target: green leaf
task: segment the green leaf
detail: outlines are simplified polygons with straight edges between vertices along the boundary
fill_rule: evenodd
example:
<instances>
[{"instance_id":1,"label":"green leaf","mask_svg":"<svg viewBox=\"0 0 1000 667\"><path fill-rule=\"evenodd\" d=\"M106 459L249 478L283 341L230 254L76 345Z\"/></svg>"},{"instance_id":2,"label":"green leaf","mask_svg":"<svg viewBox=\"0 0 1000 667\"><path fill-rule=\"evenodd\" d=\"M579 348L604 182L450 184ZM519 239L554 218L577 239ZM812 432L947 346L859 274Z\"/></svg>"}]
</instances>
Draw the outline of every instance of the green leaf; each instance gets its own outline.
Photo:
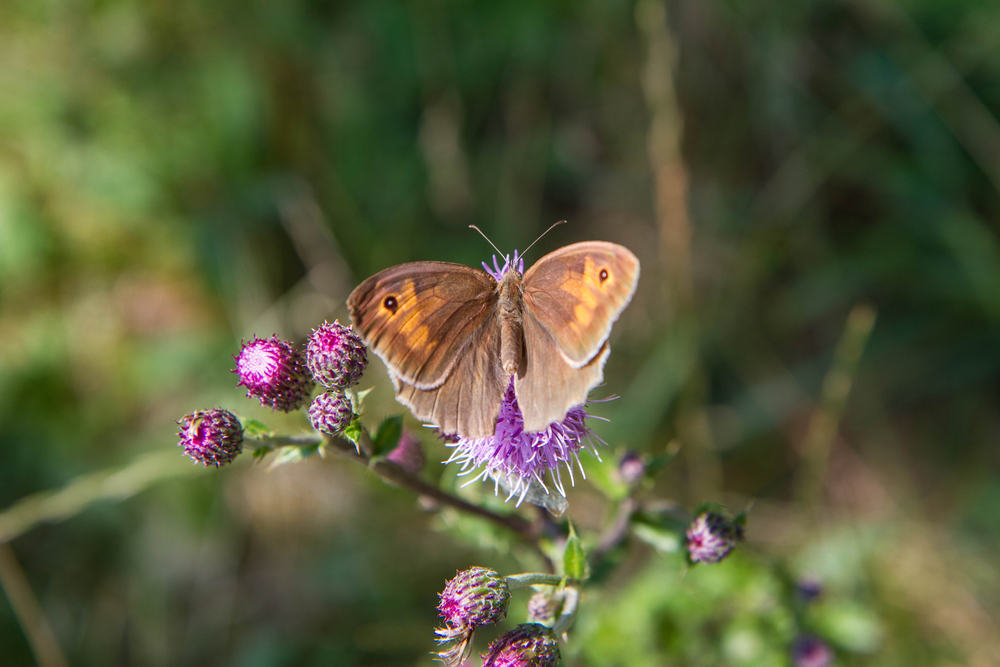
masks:
<instances>
[{"instance_id":1,"label":"green leaf","mask_svg":"<svg viewBox=\"0 0 1000 667\"><path fill-rule=\"evenodd\" d=\"M661 553L674 553L680 551L683 543L682 533L660 526L638 522L633 524L632 530L634 535L654 548Z\"/></svg>"},{"instance_id":2,"label":"green leaf","mask_svg":"<svg viewBox=\"0 0 1000 667\"><path fill-rule=\"evenodd\" d=\"M271 470L282 465L297 463L317 452L318 444L313 445L295 446L285 446L277 450L277 455L270 465L268 469Z\"/></svg>"},{"instance_id":3,"label":"green leaf","mask_svg":"<svg viewBox=\"0 0 1000 667\"><path fill-rule=\"evenodd\" d=\"M402 424L403 420L402 415L399 415L387 418L381 423L373 440L374 455L380 455L389 453L397 446L402 434Z\"/></svg>"},{"instance_id":4,"label":"green leaf","mask_svg":"<svg viewBox=\"0 0 1000 667\"><path fill-rule=\"evenodd\" d=\"M571 523L570 526L570 534L567 540L563 555L563 563L564 575L569 578L581 581L586 579L588 575L588 567L585 550Z\"/></svg>"},{"instance_id":5,"label":"green leaf","mask_svg":"<svg viewBox=\"0 0 1000 667\"><path fill-rule=\"evenodd\" d=\"M363 434L363 427L359 418L356 417L345 429L342 436L360 448L360 440Z\"/></svg>"},{"instance_id":6,"label":"green leaf","mask_svg":"<svg viewBox=\"0 0 1000 667\"><path fill-rule=\"evenodd\" d=\"M245 436L256 439L260 439L270 437L273 435L273 431L262 422L255 419L245 419L241 421Z\"/></svg>"}]
</instances>

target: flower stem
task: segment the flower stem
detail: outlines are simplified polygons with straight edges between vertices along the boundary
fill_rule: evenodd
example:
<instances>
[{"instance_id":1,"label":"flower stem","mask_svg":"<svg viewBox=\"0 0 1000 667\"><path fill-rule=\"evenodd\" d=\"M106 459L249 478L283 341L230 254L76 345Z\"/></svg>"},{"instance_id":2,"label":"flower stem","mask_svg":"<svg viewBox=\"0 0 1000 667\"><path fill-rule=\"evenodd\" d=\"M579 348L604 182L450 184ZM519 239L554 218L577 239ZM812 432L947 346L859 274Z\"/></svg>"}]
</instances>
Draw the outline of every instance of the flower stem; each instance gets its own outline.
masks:
<instances>
[{"instance_id":1,"label":"flower stem","mask_svg":"<svg viewBox=\"0 0 1000 667\"><path fill-rule=\"evenodd\" d=\"M558 586L567 581L566 578L557 575L541 573L524 573L520 574L506 576L505 578L511 590L514 590L534 585L541 585Z\"/></svg>"},{"instance_id":2,"label":"flower stem","mask_svg":"<svg viewBox=\"0 0 1000 667\"><path fill-rule=\"evenodd\" d=\"M578 587L573 586L565 588L563 607L559 618L553 628L553 633L557 638L562 636L567 631L574 621L578 610L579 600L580 595Z\"/></svg>"}]
</instances>

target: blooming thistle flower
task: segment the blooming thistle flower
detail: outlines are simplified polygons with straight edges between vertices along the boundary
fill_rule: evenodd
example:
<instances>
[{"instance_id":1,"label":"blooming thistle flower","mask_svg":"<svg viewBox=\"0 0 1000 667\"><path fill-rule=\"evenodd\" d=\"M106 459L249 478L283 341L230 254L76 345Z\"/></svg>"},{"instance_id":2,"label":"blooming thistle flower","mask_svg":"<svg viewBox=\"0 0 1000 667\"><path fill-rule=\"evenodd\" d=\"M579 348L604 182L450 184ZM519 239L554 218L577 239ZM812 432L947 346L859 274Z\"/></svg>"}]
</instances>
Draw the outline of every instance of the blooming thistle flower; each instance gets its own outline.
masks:
<instances>
[{"instance_id":1,"label":"blooming thistle flower","mask_svg":"<svg viewBox=\"0 0 1000 667\"><path fill-rule=\"evenodd\" d=\"M315 380L328 389L345 389L358 383L368 364L367 349L357 334L348 326L341 325L338 320L333 323L325 322L310 335L306 348L306 360L308 368Z\"/></svg>"},{"instance_id":2,"label":"blooming thistle flower","mask_svg":"<svg viewBox=\"0 0 1000 667\"><path fill-rule=\"evenodd\" d=\"M792 652L794 667L827 667L833 662L833 650L819 638L806 636L798 639L793 646Z\"/></svg>"},{"instance_id":3,"label":"blooming thistle flower","mask_svg":"<svg viewBox=\"0 0 1000 667\"><path fill-rule=\"evenodd\" d=\"M455 449L446 463L457 461L462 467L461 475L467 474L482 466L482 470L468 484L488 476L494 479L498 488L501 476L510 492L507 500L519 494L518 505L524 500L534 480L548 493L543 477L546 472L550 474L557 490L565 497L565 491L561 477L561 466L565 465L573 484L572 464L574 459L585 477L578 453L586 446L598 457L594 441L602 442L586 424L588 414L582 405L570 409L562 421L550 424L544 431L536 433L525 432L523 418L515 393L512 377L501 404L494 435L481 438L460 438L454 443L448 443Z\"/></svg>"},{"instance_id":4,"label":"blooming thistle flower","mask_svg":"<svg viewBox=\"0 0 1000 667\"><path fill-rule=\"evenodd\" d=\"M354 419L354 415L350 400L343 394L339 392L327 392L318 395L312 402L308 411L309 421L315 430L331 435L340 435Z\"/></svg>"},{"instance_id":5,"label":"blooming thistle flower","mask_svg":"<svg viewBox=\"0 0 1000 667\"><path fill-rule=\"evenodd\" d=\"M412 474L418 473L423 467L425 462L423 450L420 440L404 429L397 445L385 458L397 464L406 471Z\"/></svg>"},{"instance_id":6,"label":"blooming thistle flower","mask_svg":"<svg viewBox=\"0 0 1000 667\"><path fill-rule=\"evenodd\" d=\"M243 431L240 422L231 412L218 408L204 411L197 411L187 415L178 422L180 429L178 434L181 438L179 444L184 450L184 454L207 467L212 464L217 467L230 463L242 450Z\"/></svg>"},{"instance_id":7,"label":"blooming thistle flower","mask_svg":"<svg viewBox=\"0 0 1000 667\"><path fill-rule=\"evenodd\" d=\"M483 667L555 667L560 658L558 642L548 627L534 623L520 625L500 637L489 645L487 653L482 655Z\"/></svg>"},{"instance_id":8,"label":"blooming thistle flower","mask_svg":"<svg viewBox=\"0 0 1000 667\"><path fill-rule=\"evenodd\" d=\"M247 387L247 397L257 397L264 406L287 412L299 409L307 398L314 384L308 372L303 356L291 343L281 340L275 335L268 339L253 338L250 342L243 344L239 355L234 356L237 367L234 371L241 378L237 385Z\"/></svg>"},{"instance_id":9,"label":"blooming thistle flower","mask_svg":"<svg viewBox=\"0 0 1000 667\"><path fill-rule=\"evenodd\" d=\"M458 641L456 645L436 655L447 665L455 665L463 661L468 655L475 629L482 626L493 624L505 618L509 605L511 594L507 581L491 568L473 567L459 573L446 584L444 591L440 594L439 613L445 621L445 626L435 630L438 642Z\"/></svg>"},{"instance_id":10,"label":"blooming thistle flower","mask_svg":"<svg viewBox=\"0 0 1000 667\"><path fill-rule=\"evenodd\" d=\"M700 514L688 527L686 533L686 543L689 556L692 562L716 563L724 559L735 547L742 538L742 529L737 525L718 512L708 511Z\"/></svg>"}]
</instances>

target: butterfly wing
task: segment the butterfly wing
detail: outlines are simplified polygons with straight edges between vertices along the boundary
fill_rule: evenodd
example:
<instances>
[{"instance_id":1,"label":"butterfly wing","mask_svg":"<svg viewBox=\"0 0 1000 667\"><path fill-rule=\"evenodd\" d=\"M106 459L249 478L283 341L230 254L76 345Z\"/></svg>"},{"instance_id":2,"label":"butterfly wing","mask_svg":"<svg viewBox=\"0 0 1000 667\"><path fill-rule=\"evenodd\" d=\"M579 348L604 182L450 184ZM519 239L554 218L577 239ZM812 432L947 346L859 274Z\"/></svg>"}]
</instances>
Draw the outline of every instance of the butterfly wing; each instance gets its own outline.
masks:
<instances>
[{"instance_id":1,"label":"butterfly wing","mask_svg":"<svg viewBox=\"0 0 1000 667\"><path fill-rule=\"evenodd\" d=\"M515 380L515 389L524 417L526 431L541 431L550 424L561 420L571 407L585 403L588 391L602 381L604 363L609 352L607 341L612 325L629 302L637 286L639 271L639 261L628 249L613 243L593 241L569 245L546 255L526 272L523 283L525 352L524 360Z\"/></svg>"},{"instance_id":2,"label":"butterfly wing","mask_svg":"<svg viewBox=\"0 0 1000 667\"><path fill-rule=\"evenodd\" d=\"M485 272L462 265L443 262L414 262L389 268L365 280L353 291L348 300L352 323L364 341L386 364L393 380L398 399L410 408L417 418L435 423L443 432L475 437L492 434L504 389L500 366L496 281Z\"/></svg>"}]
</instances>

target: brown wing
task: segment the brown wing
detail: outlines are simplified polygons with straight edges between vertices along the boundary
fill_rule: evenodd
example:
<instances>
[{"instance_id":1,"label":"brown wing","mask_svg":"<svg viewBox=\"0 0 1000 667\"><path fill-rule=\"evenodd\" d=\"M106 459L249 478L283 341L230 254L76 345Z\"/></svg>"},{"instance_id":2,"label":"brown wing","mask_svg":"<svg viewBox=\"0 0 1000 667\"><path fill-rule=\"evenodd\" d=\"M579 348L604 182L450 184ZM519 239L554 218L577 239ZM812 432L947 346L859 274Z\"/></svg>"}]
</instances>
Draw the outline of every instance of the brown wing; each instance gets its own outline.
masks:
<instances>
[{"instance_id":1,"label":"brown wing","mask_svg":"<svg viewBox=\"0 0 1000 667\"><path fill-rule=\"evenodd\" d=\"M450 374L439 387L423 390L408 384L396 376L392 376L398 400L407 406L417 418L437 425L443 433L460 435L469 438L478 438L493 435L500 406L508 381L501 368L499 330L494 317L487 320L473 335Z\"/></svg>"},{"instance_id":2,"label":"brown wing","mask_svg":"<svg viewBox=\"0 0 1000 667\"><path fill-rule=\"evenodd\" d=\"M629 302L636 288L640 265L633 253L618 244L592 241L569 245L546 255L526 272L523 283L525 348L523 362L515 379L515 390L524 418L526 431L537 432L564 418L568 410L585 402L589 391L602 381L604 364L610 351L607 341L612 325Z\"/></svg>"},{"instance_id":3,"label":"brown wing","mask_svg":"<svg viewBox=\"0 0 1000 667\"><path fill-rule=\"evenodd\" d=\"M600 352L610 333L612 325L629 302L636 288L639 274L639 262L633 253L622 246L608 242L590 241L569 245L546 255L528 270L524 277L524 309L533 313L541 325L551 334L567 363L576 368L583 368Z\"/></svg>"},{"instance_id":4,"label":"brown wing","mask_svg":"<svg viewBox=\"0 0 1000 667\"><path fill-rule=\"evenodd\" d=\"M387 365L399 401L406 405L418 419L433 422L445 433L471 437L492 435L506 383L500 365L496 281L485 272L462 265L442 262L415 262L389 268L364 281L353 291L348 300L352 323L364 341Z\"/></svg>"},{"instance_id":5,"label":"brown wing","mask_svg":"<svg viewBox=\"0 0 1000 667\"><path fill-rule=\"evenodd\" d=\"M610 351L608 344L604 342L594 356L583 366L575 368L566 361L554 337L529 308L524 311L525 352L521 367L515 378L515 392L523 415L525 432L541 432L551 423L561 421L570 408L585 403L589 390L602 381L604 364Z\"/></svg>"},{"instance_id":6,"label":"brown wing","mask_svg":"<svg viewBox=\"0 0 1000 667\"><path fill-rule=\"evenodd\" d=\"M497 301L495 280L485 272L462 265L443 262L414 262L389 268L365 280L351 294L348 301L352 323L364 341L385 363L394 376L406 384L425 390L441 386L452 371L460 355L474 335L484 324L494 319Z\"/></svg>"}]
</instances>

